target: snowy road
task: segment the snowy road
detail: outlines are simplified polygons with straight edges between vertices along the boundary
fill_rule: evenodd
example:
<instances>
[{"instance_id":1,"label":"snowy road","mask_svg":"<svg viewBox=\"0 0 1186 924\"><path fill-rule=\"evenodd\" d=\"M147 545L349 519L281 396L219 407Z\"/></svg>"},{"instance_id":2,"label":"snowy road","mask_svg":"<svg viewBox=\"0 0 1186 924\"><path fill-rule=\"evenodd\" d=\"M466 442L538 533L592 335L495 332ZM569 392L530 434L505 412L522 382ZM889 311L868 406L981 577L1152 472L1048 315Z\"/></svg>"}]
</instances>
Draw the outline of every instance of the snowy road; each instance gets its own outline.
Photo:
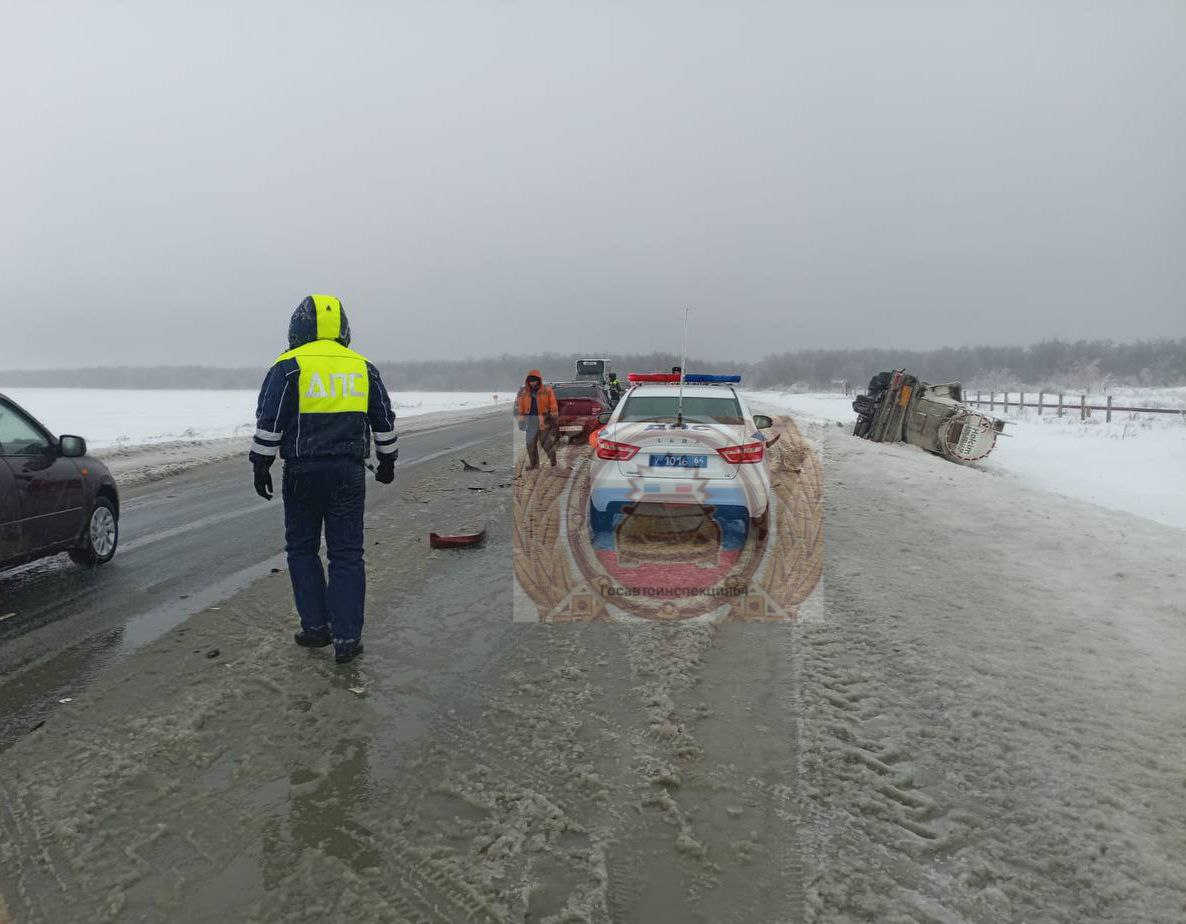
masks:
<instances>
[{"instance_id":1,"label":"snowy road","mask_svg":"<svg viewBox=\"0 0 1186 924\"><path fill-rule=\"evenodd\" d=\"M46 717L48 705L77 694L96 673L198 612L218 603L283 564L282 506L278 499L269 505L257 497L241 448L231 461L196 468L171 479L123 491L120 548L112 563L92 573L79 570L63 556L0 575L0 615L12 614L0 624L0 751ZM504 414L495 411L438 430L421 420L401 440L400 476L427 460L499 433L509 439L510 429ZM367 500L372 507L392 504L402 491L403 476L388 490L371 483Z\"/></svg>"},{"instance_id":2,"label":"snowy road","mask_svg":"<svg viewBox=\"0 0 1186 924\"><path fill-rule=\"evenodd\" d=\"M823 424L806 429L822 460L826 492L825 572L810 617L794 625L528 625L511 623L510 471L503 432L479 449L499 467L491 474L460 473L451 454L407 472L399 499L370 513L368 654L345 671L291 644L287 576L268 574L129 655L0 757L0 889L15 921L416 921L839 922L1180 921L1186 913L1186 697L1186 554L1176 529L1026 488L904 447L868 444ZM430 527L490 522L487 546L469 553L428 552L423 538Z\"/></svg>"}]
</instances>

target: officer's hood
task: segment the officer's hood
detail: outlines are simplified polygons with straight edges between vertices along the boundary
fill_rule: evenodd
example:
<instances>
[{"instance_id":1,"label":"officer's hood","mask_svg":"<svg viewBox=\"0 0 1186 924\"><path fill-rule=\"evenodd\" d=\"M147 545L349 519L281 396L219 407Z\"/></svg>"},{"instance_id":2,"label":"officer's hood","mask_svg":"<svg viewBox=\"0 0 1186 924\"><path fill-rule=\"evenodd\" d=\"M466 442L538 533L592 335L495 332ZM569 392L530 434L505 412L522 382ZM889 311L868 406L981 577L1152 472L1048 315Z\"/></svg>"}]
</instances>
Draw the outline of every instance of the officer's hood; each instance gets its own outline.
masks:
<instances>
[{"instance_id":1,"label":"officer's hood","mask_svg":"<svg viewBox=\"0 0 1186 924\"><path fill-rule=\"evenodd\" d=\"M527 375L525 376L524 383L525 387L529 387L528 379L535 377L540 380L540 387L542 390L543 384L543 378L541 372L537 369L533 369L528 371Z\"/></svg>"},{"instance_id":2,"label":"officer's hood","mask_svg":"<svg viewBox=\"0 0 1186 924\"><path fill-rule=\"evenodd\" d=\"M326 340L335 341L347 347L351 340L348 320L340 301L337 297L331 295L315 294L306 297L294 311L291 317L288 335L289 348L294 349L317 340Z\"/></svg>"}]
</instances>

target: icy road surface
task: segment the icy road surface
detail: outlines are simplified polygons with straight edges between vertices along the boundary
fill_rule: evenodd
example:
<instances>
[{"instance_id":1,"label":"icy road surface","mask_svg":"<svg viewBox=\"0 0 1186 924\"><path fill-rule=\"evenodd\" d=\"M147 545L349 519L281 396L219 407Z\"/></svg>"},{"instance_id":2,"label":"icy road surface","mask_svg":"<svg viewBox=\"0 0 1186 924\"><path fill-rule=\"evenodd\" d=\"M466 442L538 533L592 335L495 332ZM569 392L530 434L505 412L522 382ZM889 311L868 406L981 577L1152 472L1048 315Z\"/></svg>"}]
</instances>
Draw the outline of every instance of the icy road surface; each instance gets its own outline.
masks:
<instances>
[{"instance_id":1,"label":"icy road surface","mask_svg":"<svg viewBox=\"0 0 1186 924\"><path fill-rule=\"evenodd\" d=\"M710 922L1181 922L1186 914L1186 550L1177 529L1037 491L900 446L870 445L829 424L803 428L821 456L826 484L826 565L812 619L789 625L537 626L511 623L509 436L497 435L472 454L495 462L492 474L463 473L451 455L425 462L401 477L401 492L374 500L369 517L367 654L344 670L288 641L293 619L286 574L267 575L126 657L0 756L0 888L17 922L119 921ZM486 547L462 552L430 552L426 532L481 521L491 524ZM215 466L189 474L189 491L215 490Z\"/></svg>"}]
</instances>

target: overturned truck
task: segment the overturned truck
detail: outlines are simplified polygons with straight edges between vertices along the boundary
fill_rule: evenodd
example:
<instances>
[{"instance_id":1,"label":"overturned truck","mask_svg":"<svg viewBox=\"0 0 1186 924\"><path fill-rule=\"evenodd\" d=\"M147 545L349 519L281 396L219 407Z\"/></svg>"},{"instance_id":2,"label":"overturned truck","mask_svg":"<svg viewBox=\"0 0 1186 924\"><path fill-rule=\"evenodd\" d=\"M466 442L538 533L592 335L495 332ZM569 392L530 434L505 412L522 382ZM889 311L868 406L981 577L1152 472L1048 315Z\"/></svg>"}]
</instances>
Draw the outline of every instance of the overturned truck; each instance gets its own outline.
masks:
<instances>
[{"instance_id":1,"label":"overturned truck","mask_svg":"<svg viewBox=\"0 0 1186 924\"><path fill-rule=\"evenodd\" d=\"M867 394L858 396L852 405L858 416L853 435L877 442L906 442L959 463L975 462L987 456L995 446L997 435L1003 431L1004 421L976 412L963 403L961 383L930 385L901 370L876 374L870 381Z\"/></svg>"}]
</instances>

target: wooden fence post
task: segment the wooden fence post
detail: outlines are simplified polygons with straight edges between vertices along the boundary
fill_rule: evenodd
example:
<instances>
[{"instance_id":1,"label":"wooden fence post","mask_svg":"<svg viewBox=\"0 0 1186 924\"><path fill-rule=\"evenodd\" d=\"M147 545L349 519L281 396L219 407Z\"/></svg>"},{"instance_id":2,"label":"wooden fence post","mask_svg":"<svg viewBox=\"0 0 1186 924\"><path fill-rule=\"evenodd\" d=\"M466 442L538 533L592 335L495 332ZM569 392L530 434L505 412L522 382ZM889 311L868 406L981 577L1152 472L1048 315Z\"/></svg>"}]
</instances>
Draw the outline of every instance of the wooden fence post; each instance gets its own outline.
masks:
<instances>
[{"instance_id":1,"label":"wooden fence post","mask_svg":"<svg viewBox=\"0 0 1186 924\"><path fill-rule=\"evenodd\" d=\"M1113 397L1109 395L1106 402L1106 422L1110 423L1112 419L1112 411Z\"/></svg>"},{"instance_id":2,"label":"wooden fence post","mask_svg":"<svg viewBox=\"0 0 1186 924\"><path fill-rule=\"evenodd\" d=\"M1037 410L1038 416L1041 416L1043 408L1043 401L1044 393L1040 391L1038 397Z\"/></svg>"},{"instance_id":3,"label":"wooden fence post","mask_svg":"<svg viewBox=\"0 0 1186 924\"><path fill-rule=\"evenodd\" d=\"M981 392L978 390L976 393L976 404L977 406L981 405Z\"/></svg>"},{"instance_id":4,"label":"wooden fence post","mask_svg":"<svg viewBox=\"0 0 1186 924\"><path fill-rule=\"evenodd\" d=\"M1023 419L1025 416L1025 411L1024 392L1020 392L1019 395L1018 407L1020 412L1020 415Z\"/></svg>"},{"instance_id":5,"label":"wooden fence post","mask_svg":"<svg viewBox=\"0 0 1186 924\"><path fill-rule=\"evenodd\" d=\"M1086 396L1084 393L1081 397L1080 408L1081 416L1081 420L1087 420L1087 411Z\"/></svg>"},{"instance_id":6,"label":"wooden fence post","mask_svg":"<svg viewBox=\"0 0 1186 924\"><path fill-rule=\"evenodd\" d=\"M1061 393L1059 393L1058 398L1058 407L1057 414L1060 418L1064 416L1064 395Z\"/></svg>"},{"instance_id":7,"label":"wooden fence post","mask_svg":"<svg viewBox=\"0 0 1186 924\"><path fill-rule=\"evenodd\" d=\"M995 410L995 401L994 392L990 391L990 395L989 402L990 410Z\"/></svg>"}]
</instances>

